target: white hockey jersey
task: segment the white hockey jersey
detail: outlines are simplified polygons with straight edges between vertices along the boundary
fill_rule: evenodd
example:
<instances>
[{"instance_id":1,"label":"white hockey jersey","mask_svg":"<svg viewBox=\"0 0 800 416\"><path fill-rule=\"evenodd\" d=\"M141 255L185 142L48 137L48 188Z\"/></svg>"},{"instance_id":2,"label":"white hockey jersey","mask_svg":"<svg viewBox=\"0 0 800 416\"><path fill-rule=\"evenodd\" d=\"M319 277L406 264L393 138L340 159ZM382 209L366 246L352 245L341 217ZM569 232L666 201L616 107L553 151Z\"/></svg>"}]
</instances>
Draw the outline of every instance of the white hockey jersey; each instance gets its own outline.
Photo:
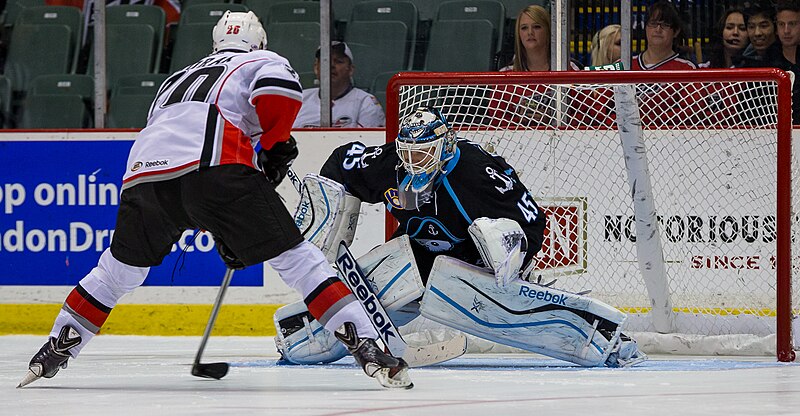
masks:
<instances>
[{"instance_id":1,"label":"white hockey jersey","mask_svg":"<svg viewBox=\"0 0 800 416\"><path fill-rule=\"evenodd\" d=\"M374 127L385 127L385 113L376 97L363 90L356 88L352 88L342 96L333 100L332 107L331 126L345 128ZM320 108L321 104L319 88L313 88L303 91L303 104L294 124L293 128L314 127L320 127Z\"/></svg>"},{"instance_id":2,"label":"white hockey jersey","mask_svg":"<svg viewBox=\"0 0 800 416\"><path fill-rule=\"evenodd\" d=\"M242 164L255 167L254 146L259 139L266 149L277 139L261 136L263 123L256 111L256 99L268 97L273 104L266 110L280 112L285 107L280 104L288 99L299 105L302 100L302 89L297 75L287 60L274 52L260 50L251 52L222 51L212 54L172 75L161 86L149 111L147 125L137 136L129 155L122 190L140 183L171 179L205 167L229 164ZM285 128L280 128L287 137L295 114L292 112Z\"/></svg>"}]
</instances>

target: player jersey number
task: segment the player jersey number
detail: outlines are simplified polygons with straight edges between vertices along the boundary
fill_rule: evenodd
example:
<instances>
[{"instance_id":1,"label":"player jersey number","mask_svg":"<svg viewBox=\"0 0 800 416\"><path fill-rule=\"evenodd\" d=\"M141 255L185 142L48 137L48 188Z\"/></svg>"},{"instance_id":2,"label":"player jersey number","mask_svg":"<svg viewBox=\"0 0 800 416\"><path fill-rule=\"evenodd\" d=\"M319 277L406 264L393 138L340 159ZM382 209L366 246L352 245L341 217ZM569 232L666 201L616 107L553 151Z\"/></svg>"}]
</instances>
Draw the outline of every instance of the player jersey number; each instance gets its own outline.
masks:
<instances>
[{"instance_id":1,"label":"player jersey number","mask_svg":"<svg viewBox=\"0 0 800 416\"><path fill-rule=\"evenodd\" d=\"M209 102L209 95L212 88L218 80L225 72L225 66L211 66L197 69L191 72L183 71L179 72L174 75L165 83L165 88L159 94L159 96L170 91L168 96L161 106L165 107L180 102L190 101ZM174 88L170 88L174 83L179 83ZM189 90L193 88L193 92Z\"/></svg>"},{"instance_id":2,"label":"player jersey number","mask_svg":"<svg viewBox=\"0 0 800 416\"><path fill-rule=\"evenodd\" d=\"M342 165L345 170L350 170L358 165L364 153L366 148L363 144L355 143L346 151L346 155Z\"/></svg>"},{"instance_id":3,"label":"player jersey number","mask_svg":"<svg viewBox=\"0 0 800 416\"><path fill-rule=\"evenodd\" d=\"M517 205L524 217L528 222L532 222L536 220L539 212L538 208L529 192L525 192L521 198Z\"/></svg>"}]
</instances>

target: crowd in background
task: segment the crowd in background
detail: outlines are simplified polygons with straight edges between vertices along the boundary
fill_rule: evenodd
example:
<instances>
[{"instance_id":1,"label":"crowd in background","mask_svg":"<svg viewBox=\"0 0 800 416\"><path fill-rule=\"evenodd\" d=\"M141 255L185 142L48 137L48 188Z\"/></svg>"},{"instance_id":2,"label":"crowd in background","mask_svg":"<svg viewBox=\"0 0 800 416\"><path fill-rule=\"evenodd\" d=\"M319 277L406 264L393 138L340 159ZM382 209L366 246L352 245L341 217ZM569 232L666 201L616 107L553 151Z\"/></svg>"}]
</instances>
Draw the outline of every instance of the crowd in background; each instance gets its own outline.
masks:
<instances>
[{"instance_id":1,"label":"crowd in background","mask_svg":"<svg viewBox=\"0 0 800 416\"><path fill-rule=\"evenodd\" d=\"M581 13L573 13L571 25L571 57L568 70L581 70L593 67L617 64L617 69L634 70L674 70L704 68L775 67L798 73L797 49L800 44L800 7L797 0L762 1L721 1L635 0L632 27L632 58L630 63L621 63L621 29L617 2L602 0L576 0L573 4ZM547 71L554 68L551 58L551 50L554 40L549 10L536 2L521 9L510 27L502 35L502 47L495 55L494 69L501 71ZM338 53L331 64L334 103L340 98L339 112L347 102L352 102L353 110L333 118L333 125L343 127L383 127L385 118L371 114L384 104L382 86L359 85L354 82L359 58L344 43L347 53ZM177 0L124 0L120 3L156 4L168 11L167 27L173 26L178 19L181 5ZM47 0L48 4L67 4L87 8L91 0ZM307 101L319 102L318 80L311 86L315 93L306 95ZM320 120L311 118L296 127L318 126ZM414 50L417 55L424 54L427 46L419 43L419 36ZM319 78L318 51L314 71L304 76ZM800 88L795 88L793 102L800 106ZM715 25L707 25L709 14L720 17ZM792 117L795 124L800 123L800 107ZM343 38L334 32L333 39L341 42ZM169 45L163 55L169 60ZM82 54L85 66L89 54ZM425 69L414 64L413 70ZM162 73L168 65L162 62ZM2 42L0 42L0 58L2 58ZM361 116L361 111L371 113ZM412 62L420 61L411 56Z\"/></svg>"}]
</instances>

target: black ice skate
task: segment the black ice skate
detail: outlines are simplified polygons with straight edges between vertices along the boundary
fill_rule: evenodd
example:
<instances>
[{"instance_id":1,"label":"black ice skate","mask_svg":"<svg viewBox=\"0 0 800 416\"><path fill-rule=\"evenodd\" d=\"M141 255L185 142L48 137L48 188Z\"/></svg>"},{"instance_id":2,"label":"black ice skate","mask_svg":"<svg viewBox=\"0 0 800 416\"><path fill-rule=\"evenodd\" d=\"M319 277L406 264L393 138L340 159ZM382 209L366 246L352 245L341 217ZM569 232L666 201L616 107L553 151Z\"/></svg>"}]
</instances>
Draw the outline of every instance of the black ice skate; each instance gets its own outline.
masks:
<instances>
[{"instance_id":1,"label":"black ice skate","mask_svg":"<svg viewBox=\"0 0 800 416\"><path fill-rule=\"evenodd\" d=\"M401 358L397 358L383 352L372 338L358 338L355 326L352 322L346 322L335 332L335 336L344 344L367 375L374 378L383 386L389 388L402 388L409 389L414 386L408 374L408 364Z\"/></svg>"},{"instance_id":2,"label":"black ice skate","mask_svg":"<svg viewBox=\"0 0 800 416\"><path fill-rule=\"evenodd\" d=\"M29 372L16 388L23 387L42 377L47 378L51 378L56 375L59 370L67 367L67 362L70 357L68 350L81 343L81 336L71 327L65 325L61 330L57 338L50 337L49 339L34 356L29 363Z\"/></svg>"}]
</instances>

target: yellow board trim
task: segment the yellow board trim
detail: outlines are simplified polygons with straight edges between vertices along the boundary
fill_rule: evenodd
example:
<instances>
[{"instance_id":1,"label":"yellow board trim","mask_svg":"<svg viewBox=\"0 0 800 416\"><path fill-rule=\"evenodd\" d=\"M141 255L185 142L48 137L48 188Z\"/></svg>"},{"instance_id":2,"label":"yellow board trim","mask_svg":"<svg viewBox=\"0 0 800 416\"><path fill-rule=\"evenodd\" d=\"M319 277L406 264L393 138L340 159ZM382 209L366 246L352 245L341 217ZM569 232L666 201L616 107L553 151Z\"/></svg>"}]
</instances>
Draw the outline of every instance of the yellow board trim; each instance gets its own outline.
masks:
<instances>
[{"instance_id":1,"label":"yellow board trim","mask_svg":"<svg viewBox=\"0 0 800 416\"><path fill-rule=\"evenodd\" d=\"M723 316L738 315L750 315L766 317L776 317L777 313L775 309L767 308L756 309L740 308L714 308L692 307L677 307L673 308L673 313L683 313L705 315ZM620 307L619 310L628 314L645 314L651 311L652 307ZM800 310L792 310L793 315L800 313Z\"/></svg>"},{"instance_id":2,"label":"yellow board trim","mask_svg":"<svg viewBox=\"0 0 800 416\"><path fill-rule=\"evenodd\" d=\"M114 308L102 328L99 334L129 335L198 336L203 334L212 306L205 304L121 304ZM274 336L276 332L273 321L273 315L276 309L284 305L268 304L246 304L242 305L223 305L217 318L213 335L260 336ZM0 335L25 334L43 335L49 334L55 318L61 308L62 304L0 304Z\"/></svg>"}]
</instances>

